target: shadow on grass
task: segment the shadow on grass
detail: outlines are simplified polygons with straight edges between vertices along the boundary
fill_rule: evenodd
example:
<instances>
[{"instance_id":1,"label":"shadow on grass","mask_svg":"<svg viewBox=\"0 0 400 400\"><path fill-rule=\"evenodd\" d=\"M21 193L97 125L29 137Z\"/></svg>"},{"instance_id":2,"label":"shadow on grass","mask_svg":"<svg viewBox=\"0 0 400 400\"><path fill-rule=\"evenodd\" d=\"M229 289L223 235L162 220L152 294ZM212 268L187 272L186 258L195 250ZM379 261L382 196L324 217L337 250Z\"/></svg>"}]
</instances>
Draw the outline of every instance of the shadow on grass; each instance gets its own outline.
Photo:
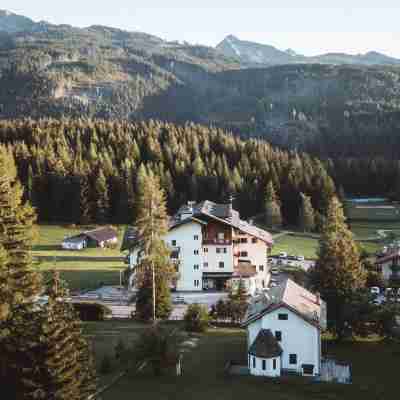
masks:
<instances>
[{"instance_id":1,"label":"shadow on grass","mask_svg":"<svg viewBox=\"0 0 400 400\"><path fill-rule=\"evenodd\" d=\"M33 245L32 248L33 251L57 251L62 250L61 246L59 245Z\"/></svg>"}]
</instances>

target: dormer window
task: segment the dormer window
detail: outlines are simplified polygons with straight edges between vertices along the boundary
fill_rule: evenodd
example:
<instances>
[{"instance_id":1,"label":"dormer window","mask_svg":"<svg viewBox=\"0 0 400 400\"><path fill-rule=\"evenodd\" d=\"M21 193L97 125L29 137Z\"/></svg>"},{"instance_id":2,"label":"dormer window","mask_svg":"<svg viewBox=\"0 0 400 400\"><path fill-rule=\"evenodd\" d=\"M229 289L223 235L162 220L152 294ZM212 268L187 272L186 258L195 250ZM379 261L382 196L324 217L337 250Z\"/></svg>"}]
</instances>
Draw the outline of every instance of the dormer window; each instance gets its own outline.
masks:
<instances>
[{"instance_id":1,"label":"dormer window","mask_svg":"<svg viewBox=\"0 0 400 400\"><path fill-rule=\"evenodd\" d=\"M278 315L278 319L281 320L288 320L288 314L284 313L279 313Z\"/></svg>"}]
</instances>

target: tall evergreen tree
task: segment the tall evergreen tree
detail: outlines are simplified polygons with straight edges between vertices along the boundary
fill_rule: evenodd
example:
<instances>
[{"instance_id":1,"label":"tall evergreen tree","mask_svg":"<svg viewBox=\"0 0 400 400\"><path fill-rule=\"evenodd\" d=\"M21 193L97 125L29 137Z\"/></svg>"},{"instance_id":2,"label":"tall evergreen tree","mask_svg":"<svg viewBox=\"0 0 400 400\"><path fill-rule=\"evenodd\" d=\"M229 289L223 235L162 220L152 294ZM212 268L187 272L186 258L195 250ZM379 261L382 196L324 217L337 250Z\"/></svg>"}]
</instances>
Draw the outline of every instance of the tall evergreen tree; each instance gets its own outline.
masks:
<instances>
[{"instance_id":1,"label":"tall evergreen tree","mask_svg":"<svg viewBox=\"0 0 400 400\"><path fill-rule=\"evenodd\" d=\"M88 180L86 176L81 176L80 179L80 197L79 195L80 203L80 219L79 223L83 225L86 224L90 223L91 219L90 194L90 189Z\"/></svg>"},{"instance_id":2,"label":"tall evergreen tree","mask_svg":"<svg viewBox=\"0 0 400 400\"><path fill-rule=\"evenodd\" d=\"M327 303L329 327L334 331L339 339L342 339L346 333L346 308L352 301L355 292L364 287L366 277L361 265L358 247L353 238L353 235L346 225L342 205L336 197L332 197L328 207L326 220L323 227L319 244L318 259L314 268L310 274L312 285L320 293L322 297Z\"/></svg>"},{"instance_id":3,"label":"tall evergreen tree","mask_svg":"<svg viewBox=\"0 0 400 400\"><path fill-rule=\"evenodd\" d=\"M141 255L140 264L136 267L138 270L138 277L141 282L136 306L138 315L144 318L148 318L148 308L150 303L152 308L152 318L154 322L158 317L163 318L169 315L167 311L170 307L171 299L169 291L169 284L174 271L169 259L169 250L163 240L163 238L168 231L168 218L166 208L165 196L158 180L151 171L147 173L145 168L141 167L139 171L138 182L138 194L137 199L138 209L138 213L135 225L137 229L139 241L139 251ZM152 298L147 297L150 292L149 288L151 288Z\"/></svg>"},{"instance_id":4,"label":"tall evergreen tree","mask_svg":"<svg viewBox=\"0 0 400 400\"><path fill-rule=\"evenodd\" d=\"M95 210L96 222L102 224L108 222L110 205L109 194L108 188L107 181L102 169L100 169L97 177L95 183Z\"/></svg>"},{"instance_id":5,"label":"tall evergreen tree","mask_svg":"<svg viewBox=\"0 0 400 400\"><path fill-rule=\"evenodd\" d=\"M301 203L299 215L299 228L305 232L311 232L315 230L315 218L313 206L312 206L310 197L301 192Z\"/></svg>"},{"instance_id":6,"label":"tall evergreen tree","mask_svg":"<svg viewBox=\"0 0 400 400\"><path fill-rule=\"evenodd\" d=\"M272 181L270 181L266 187L264 204L265 218L265 222L267 226L272 227L280 227L282 224L282 219L279 201L276 195Z\"/></svg>"}]
</instances>

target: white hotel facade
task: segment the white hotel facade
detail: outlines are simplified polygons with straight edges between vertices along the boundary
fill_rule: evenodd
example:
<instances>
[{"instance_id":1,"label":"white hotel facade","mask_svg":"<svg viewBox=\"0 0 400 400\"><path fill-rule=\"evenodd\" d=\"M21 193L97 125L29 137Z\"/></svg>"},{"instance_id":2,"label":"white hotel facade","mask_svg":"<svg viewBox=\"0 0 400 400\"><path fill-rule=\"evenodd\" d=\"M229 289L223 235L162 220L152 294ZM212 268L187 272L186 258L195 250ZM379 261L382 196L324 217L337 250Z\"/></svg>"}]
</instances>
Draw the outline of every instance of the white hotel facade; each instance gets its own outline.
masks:
<instances>
[{"instance_id":1,"label":"white hotel facade","mask_svg":"<svg viewBox=\"0 0 400 400\"><path fill-rule=\"evenodd\" d=\"M171 220L169 231L164 239L171 250L171 258L177 267L178 277L176 284L176 291L205 291L210 290L221 291L225 290L231 285L235 286L242 278L249 293L253 294L268 286L270 276L268 262L268 256L273 243L271 235L267 232L241 219L238 212L232 208L232 204L217 204L210 201L205 201L198 204L189 203L181 207ZM134 271L139 259L138 249L135 245L135 231L133 227L126 231L122 250L129 250L129 266ZM132 277L132 287L135 283L133 272Z\"/></svg>"}]
</instances>

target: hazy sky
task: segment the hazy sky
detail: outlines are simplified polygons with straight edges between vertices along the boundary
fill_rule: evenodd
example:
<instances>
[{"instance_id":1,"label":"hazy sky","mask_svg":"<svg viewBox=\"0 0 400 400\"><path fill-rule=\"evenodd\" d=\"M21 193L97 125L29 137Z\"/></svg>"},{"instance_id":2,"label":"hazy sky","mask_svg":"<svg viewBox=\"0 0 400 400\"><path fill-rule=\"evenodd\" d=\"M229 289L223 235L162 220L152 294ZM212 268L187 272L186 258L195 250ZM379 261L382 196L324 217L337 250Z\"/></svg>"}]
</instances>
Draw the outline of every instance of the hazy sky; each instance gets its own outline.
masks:
<instances>
[{"instance_id":1,"label":"hazy sky","mask_svg":"<svg viewBox=\"0 0 400 400\"><path fill-rule=\"evenodd\" d=\"M320 4L329 2L321 0L311 0L295 1L283 0L275 1L276 6L268 6L269 0L247 0L241 1L215 0L187 1L181 0L66 0L1 0L0 8L28 16L35 20L45 20L58 24L63 23L81 27L97 24L112 26L128 30L138 30L156 35L169 40L185 40L192 43L200 43L214 46L228 34L233 34L242 39L273 45L281 49L291 48L300 53L311 55L326 52L338 52L357 53L375 50L400 58L400 0L336 0L332 6L324 7Z\"/></svg>"}]
</instances>

